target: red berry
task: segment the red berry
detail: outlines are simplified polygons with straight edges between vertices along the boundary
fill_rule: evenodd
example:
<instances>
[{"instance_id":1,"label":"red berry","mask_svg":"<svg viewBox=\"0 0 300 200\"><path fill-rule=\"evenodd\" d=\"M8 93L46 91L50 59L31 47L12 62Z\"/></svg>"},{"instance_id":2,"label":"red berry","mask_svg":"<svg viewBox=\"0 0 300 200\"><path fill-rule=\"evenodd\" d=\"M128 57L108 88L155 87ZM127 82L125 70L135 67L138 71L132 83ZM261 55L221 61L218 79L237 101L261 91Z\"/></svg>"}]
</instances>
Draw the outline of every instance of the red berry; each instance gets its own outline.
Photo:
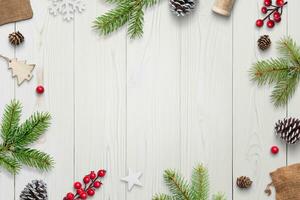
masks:
<instances>
[{"instance_id":1,"label":"red berry","mask_svg":"<svg viewBox=\"0 0 300 200\"><path fill-rule=\"evenodd\" d=\"M95 172L93 171L91 171L89 177L90 175L90 179L95 179L97 176Z\"/></svg>"},{"instance_id":2,"label":"red berry","mask_svg":"<svg viewBox=\"0 0 300 200\"><path fill-rule=\"evenodd\" d=\"M273 28L275 24L276 23L272 20L269 20L267 23L267 27L269 28Z\"/></svg>"},{"instance_id":3,"label":"red berry","mask_svg":"<svg viewBox=\"0 0 300 200\"><path fill-rule=\"evenodd\" d=\"M94 182L93 186L96 188L100 188L102 184L100 181L95 181L97 182Z\"/></svg>"},{"instance_id":4,"label":"red berry","mask_svg":"<svg viewBox=\"0 0 300 200\"><path fill-rule=\"evenodd\" d=\"M279 148L276 146L272 146L271 149L272 154L277 154L279 152Z\"/></svg>"},{"instance_id":5,"label":"red berry","mask_svg":"<svg viewBox=\"0 0 300 200\"><path fill-rule=\"evenodd\" d=\"M276 13L275 11L273 15L274 19L282 17L281 16L281 15L277 10Z\"/></svg>"},{"instance_id":6,"label":"red berry","mask_svg":"<svg viewBox=\"0 0 300 200\"><path fill-rule=\"evenodd\" d=\"M277 6L281 6L280 7L284 5L285 1L284 3L284 0L276 0L276 2Z\"/></svg>"},{"instance_id":7,"label":"red berry","mask_svg":"<svg viewBox=\"0 0 300 200\"><path fill-rule=\"evenodd\" d=\"M88 175L83 178L83 182L86 184L90 182L90 177Z\"/></svg>"},{"instance_id":8,"label":"red berry","mask_svg":"<svg viewBox=\"0 0 300 200\"><path fill-rule=\"evenodd\" d=\"M88 189L87 192L87 193L89 196L93 196L95 193L96 192L92 189Z\"/></svg>"},{"instance_id":9,"label":"red berry","mask_svg":"<svg viewBox=\"0 0 300 200\"><path fill-rule=\"evenodd\" d=\"M79 195L81 199L87 199L87 194L88 193L84 192Z\"/></svg>"},{"instance_id":10,"label":"red berry","mask_svg":"<svg viewBox=\"0 0 300 200\"><path fill-rule=\"evenodd\" d=\"M76 189L80 189L82 186L83 185L79 182L75 182L74 185L75 190Z\"/></svg>"},{"instance_id":11,"label":"red berry","mask_svg":"<svg viewBox=\"0 0 300 200\"><path fill-rule=\"evenodd\" d=\"M67 194L66 199L69 200L73 200L75 195L74 194L70 192L70 193Z\"/></svg>"},{"instance_id":12,"label":"red berry","mask_svg":"<svg viewBox=\"0 0 300 200\"><path fill-rule=\"evenodd\" d=\"M277 24L278 23L281 21L281 17L277 18L274 18L274 20Z\"/></svg>"},{"instance_id":13,"label":"red berry","mask_svg":"<svg viewBox=\"0 0 300 200\"><path fill-rule=\"evenodd\" d=\"M44 87L41 85L40 85L36 87L36 92L39 94L43 94L44 92Z\"/></svg>"},{"instance_id":14,"label":"red berry","mask_svg":"<svg viewBox=\"0 0 300 200\"><path fill-rule=\"evenodd\" d=\"M106 175L106 171L104 170L99 170L98 173L99 178L100 177L104 177Z\"/></svg>"},{"instance_id":15,"label":"red berry","mask_svg":"<svg viewBox=\"0 0 300 200\"><path fill-rule=\"evenodd\" d=\"M267 8L266 7L262 7L261 10L262 13L265 14L267 13Z\"/></svg>"},{"instance_id":16,"label":"red berry","mask_svg":"<svg viewBox=\"0 0 300 200\"><path fill-rule=\"evenodd\" d=\"M81 188L80 189L76 189L78 190L76 191L78 195L79 195L85 191Z\"/></svg>"},{"instance_id":17,"label":"red berry","mask_svg":"<svg viewBox=\"0 0 300 200\"><path fill-rule=\"evenodd\" d=\"M264 23L264 21L260 19L259 18L256 22L256 26L258 27L262 27Z\"/></svg>"},{"instance_id":18,"label":"red berry","mask_svg":"<svg viewBox=\"0 0 300 200\"><path fill-rule=\"evenodd\" d=\"M272 2L271 0L264 0L264 5L268 7L269 6L271 6Z\"/></svg>"}]
</instances>

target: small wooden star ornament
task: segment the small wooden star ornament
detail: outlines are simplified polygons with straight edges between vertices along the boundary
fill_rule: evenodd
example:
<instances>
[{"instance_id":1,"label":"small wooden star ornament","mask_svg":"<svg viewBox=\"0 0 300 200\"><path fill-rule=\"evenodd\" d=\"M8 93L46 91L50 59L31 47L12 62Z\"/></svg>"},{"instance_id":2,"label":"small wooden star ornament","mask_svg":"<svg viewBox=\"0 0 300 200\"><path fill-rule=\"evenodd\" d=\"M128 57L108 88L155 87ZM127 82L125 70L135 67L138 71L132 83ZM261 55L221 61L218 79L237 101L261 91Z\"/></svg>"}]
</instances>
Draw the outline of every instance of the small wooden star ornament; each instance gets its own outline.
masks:
<instances>
[{"instance_id":1,"label":"small wooden star ornament","mask_svg":"<svg viewBox=\"0 0 300 200\"><path fill-rule=\"evenodd\" d=\"M142 184L139 180L139 179L142 175L142 173L140 172L134 173L130 170L132 169L128 169L128 176L125 177L121 179L121 181L126 182L127 182L128 186L128 191L131 191L132 189L135 185L138 186L142 186Z\"/></svg>"},{"instance_id":2,"label":"small wooden star ornament","mask_svg":"<svg viewBox=\"0 0 300 200\"><path fill-rule=\"evenodd\" d=\"M26 64L26 61L18 61L17 58L15 58L8 61L9 65L9 67L8 68L12 70L12 77L16 77L18 85L21 85L25 80L29 81L32 77L32 72L35 66L34 64Z\"/></svg>"}]
</instances>

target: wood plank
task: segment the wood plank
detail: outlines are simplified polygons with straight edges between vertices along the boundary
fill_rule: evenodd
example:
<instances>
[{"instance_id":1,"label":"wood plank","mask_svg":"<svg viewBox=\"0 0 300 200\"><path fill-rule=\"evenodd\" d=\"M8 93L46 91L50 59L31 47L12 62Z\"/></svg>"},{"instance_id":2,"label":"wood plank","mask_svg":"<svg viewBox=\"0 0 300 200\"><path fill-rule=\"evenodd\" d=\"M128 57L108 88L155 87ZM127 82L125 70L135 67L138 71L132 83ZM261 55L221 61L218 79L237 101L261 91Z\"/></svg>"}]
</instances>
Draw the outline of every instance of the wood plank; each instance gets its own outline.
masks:
<instances>
[{"instance_id":1,"label":"wood plank","mask_svg":"<svg viewBox=\"0 0 300 200\"><path fill-rule=\"evenodd\" d=\"M186 175L190 175L191 170L197 163L203 163L209 170L210 177L211 193L224 192L228 199L232 199L232 189L231 185L232 175L232 77L232 22L231 18L225 18L208 11L213 7L214 0L203 2L202 0L193 14L182 20L177 28L181 30L181 117L181 167Z\"/></svg>"},{"instance_id":2,"label":"wood plank","mask_svg":"<svg viewBox=\"0 0 300 200\"><path fill-rule=\"evenodd\" d=\"M8 70L8 66L6 61L2 59L0 59L0 78L1 82L0 87L1 94L0 109L0 113L1 117L2 117L5 106L14 98L14 79L12 79L11 72L12 71ZM3 169L1 167L0 176L0 186L1 190L0 191L6 191L4 192L0 192L0 199L14 199L14 176L10 174ZM14 49L10 44L8 41L8 36L10 33L14 31L14 24L9 24L0 27L0 35L4 37L0 37L0 43L4 45L0 45L0 54L12 58L14 57Z\"/></svg>"},{"instance_id":3,"label":"wood plank","mask_svg":"<svg viewBox=\"0 0 300 200\"><path fill-rule=\"evenodd\" d=\"M246 199L262 199L266 198L264 191L267 184L271 182L269 177L269 173L278 167L285 165L286 158L285 145L281 144L276 138L273 133L274 123L280 118L284 117L286 113L286 109L275 109L269 98L271 91L268 87L264 87L258 88L255 84L251 84L248 71L253 63L260 59L268 58L276 55L275 44L272 48L265 52L259 51L257 47L257 39L264 34L269 34L273 42L277 40L286 32L286 18L284 17L281 23L272 30L265 28L257 29L254 22L261 16L260 11L262 4L261 0L256 1L237 1L235 7L233 29L233 128L233 184L234 192L233 199L243 200ZM243 175L251 177L254 183L251 189L246 191L242 191L237 188L235 184L236 178ZM281 151L279 155L273 156L269 153L271 145L278 145Z\"/></svg>"},{"instance_id":4,"label":"wood plank","mask_svg":"<svg viewBox=\"0 0 300 200\"><path fill-rule=\"evenodd\" d=\"M164 1L152 8L147 10L145 14L144 35L142 39L132 40L128 39L127 68L127 164L127 168L131 168L134 171L141 171L143 174L140 181L144 184L142 188L135 188L130 192L127 193L127 199L150 199L154 193L163 192L165 187L163 180L163 171L168 168L180 169L180 158L181 154L180 139L180 54L181 39L178 24L178 19L169 12L168 2Z\"/></svg>"},{"instance_id":5,"label":"wood plank","mask_svg":"<svg viewBox=\"0 0 300 200\"><path fill-rule=\"evenodd\" d=\"M292 37L300 47L300 32L298 24L299 14L299 12L297 8L300 6L300 2L298 1L289 1L288 4L288 35ZM288 106L288 116L291 117L300 118L299 102L300 98L300 90L299 86L294 96L291 100ZM300 150L300 145L298 144L294 144L296 145L289 145L288 150L288 164L300 163L300 158L299 154Z\"/></svg>"},{"instance_id":6,"label":"wood plank","mask_svg":"<svg viewBox=\"0 0 300 200\"><path fill-rule=\"evenodd\" d=\"M104 37L100 37L97 32L92 30L91 26L96 17L109 10L108 5L104 2L96 0L90 0L86 2L87 4L87 11L83 14L77 17L75 21L75 115L75 139L76 149L75 164L76 172L75 177L79 180L91 170L97 170L101 168L107 169L107 176L104 181L104 187L96 194L95 199L124 199L125 191L119 179L125 171L126 151L126 56L126 35L124 31L116 32L112 36Z\"/></svg>"},{"instance_id":7,"label":"wood plank","mask_svg":"<svg viewBox=\"0 0 300 200\"><path fill-rule=\"evenodd\" d=\"M34 77L30 82L26 82L21 86L16 88L16 96L23 102L24 110L23 119L28 118L35 110L44 111L49 111L53 117L51 128L46 133L44 137L40 139L38 143L32 146L48 153L54 157L56 163L54 169L48 173L40 173L32 169L25 168L17 178L16 187L16 196L18 196L25 185L33 179L44 179L48 185L49 199L62 199L64 194L72 189L73 175L73 133L74 135L73 86L73 23L64 23L60 17L54 18L48 14L48 1L31 0L31 2L34 12L34 18L28 21L21 22L17 23L17 29L24 34L26 40L23 46L17 49L17 57L21 59L27 59L28 62L38 64L34 72ZM44 70L44 81L45 93L41 96L36 96L35 89L40 79L43 79L38 73L42 73Z\"/></svg>"}]
</instances>

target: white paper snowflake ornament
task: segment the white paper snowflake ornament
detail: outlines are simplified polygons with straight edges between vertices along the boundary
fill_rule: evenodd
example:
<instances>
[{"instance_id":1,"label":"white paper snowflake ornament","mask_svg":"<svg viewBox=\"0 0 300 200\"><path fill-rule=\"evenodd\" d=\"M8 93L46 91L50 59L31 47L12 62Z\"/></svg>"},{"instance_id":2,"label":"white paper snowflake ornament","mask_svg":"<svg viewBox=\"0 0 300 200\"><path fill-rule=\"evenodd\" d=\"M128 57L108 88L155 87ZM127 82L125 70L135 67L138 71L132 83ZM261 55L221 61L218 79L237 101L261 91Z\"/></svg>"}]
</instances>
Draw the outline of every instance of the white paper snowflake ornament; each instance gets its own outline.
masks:
<instances>
[{"instance_id":1,"label":"white paper snowflake ornament","mask_svg":"<svg viewBox=\"0 0 300 200\"><path fill-rule=\"evenodd\" d=\"M81 1L83 0L50 0L51 2L51 4L49 8L49 13L55 16L60 15L62 16L63 20L68 21L74 20L73 19L75 14L78 13L82 13L85 9L85 4Z\"/></svg>"}]
</instances>

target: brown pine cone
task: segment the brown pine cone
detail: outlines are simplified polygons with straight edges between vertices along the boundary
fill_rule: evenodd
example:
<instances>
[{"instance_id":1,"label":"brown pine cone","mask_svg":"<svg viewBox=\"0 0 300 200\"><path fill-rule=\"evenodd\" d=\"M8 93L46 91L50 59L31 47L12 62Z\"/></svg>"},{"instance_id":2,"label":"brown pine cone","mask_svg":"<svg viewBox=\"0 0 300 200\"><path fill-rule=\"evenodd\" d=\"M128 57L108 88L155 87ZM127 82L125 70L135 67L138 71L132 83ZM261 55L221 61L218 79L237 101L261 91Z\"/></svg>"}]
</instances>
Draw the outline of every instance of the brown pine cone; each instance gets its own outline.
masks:
<instances>
[{"instance_id":1,"label":"brown pine cone","mask_svg":"<svg viewBox=\"0 0 300 200\"><path fill-rule=\"evenodd\" d=\"M258 47L262 50L264 51L264 50L268 49L271 45L271 41L268 35L264 35L260 37L257 42L258 43Z\"/></svg>"},{"instance_id":2,"label":"brown pine cone","mask_svg":"<svg viewBox=\"0 0 300 200\"><path fill-rule=\"evenodd\" d=\"M236 183L239 188L245 189L251 187L252 183L251 179L250 178L245 176L240 176L242 177L238 177Z\"/></svg>"},{"instance_id":3,"label":"brown pine cone","mask_svg":"<svg viewBox=\"0 0 300 200\"><path fill-rule=\"evenodd\" d=\"M9 41L12 45L17 46L23 42L25 38L24 37L19 31L15 32L14 32L10 34L9 35Z\"/></svg>"}]
</instances>

